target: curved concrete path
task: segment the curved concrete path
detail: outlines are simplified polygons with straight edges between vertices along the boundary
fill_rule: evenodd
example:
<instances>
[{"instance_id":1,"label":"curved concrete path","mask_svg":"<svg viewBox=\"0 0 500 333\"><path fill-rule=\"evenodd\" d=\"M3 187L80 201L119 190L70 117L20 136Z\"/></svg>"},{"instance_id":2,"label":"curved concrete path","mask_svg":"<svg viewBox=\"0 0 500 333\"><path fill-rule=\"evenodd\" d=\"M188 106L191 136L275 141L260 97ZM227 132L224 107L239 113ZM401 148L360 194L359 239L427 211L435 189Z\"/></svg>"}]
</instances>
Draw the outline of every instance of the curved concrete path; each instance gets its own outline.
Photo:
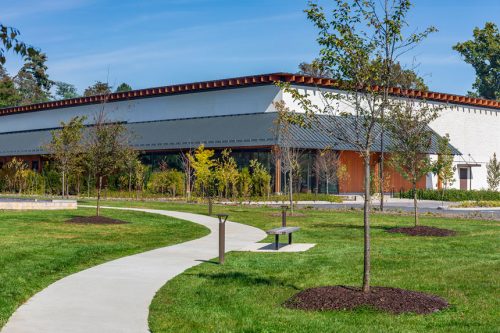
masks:
<instances>
[{"instance_id":1,"label":"curved concrete path","mask_svg":"<svg viewBox=\"0 0 500 333\"><path fill-rule=\"evenodd\" d=\"M120 209L159 214L193 222L208 227L211 233L207 236L194 240L126 257L102 264L66 277L54 283L31 298L15 312L1 331L3 333L125 333L149 333L148 322L149 306L156 292L169 280L187 269L217 256L218 252L218 219L197 214L159 210L118 208ZM242 224L226 222L226 250L229 251L243 248L266 237L262 230Z\"/></svg>"}]
</instances>

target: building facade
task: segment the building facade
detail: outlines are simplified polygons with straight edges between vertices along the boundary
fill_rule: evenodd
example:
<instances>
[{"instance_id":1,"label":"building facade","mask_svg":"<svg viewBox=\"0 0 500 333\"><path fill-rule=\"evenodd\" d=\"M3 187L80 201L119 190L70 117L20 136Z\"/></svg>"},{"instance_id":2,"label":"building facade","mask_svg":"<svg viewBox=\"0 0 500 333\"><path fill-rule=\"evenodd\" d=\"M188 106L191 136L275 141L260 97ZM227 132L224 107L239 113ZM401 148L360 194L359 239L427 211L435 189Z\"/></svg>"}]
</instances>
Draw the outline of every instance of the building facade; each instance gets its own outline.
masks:
<instances>
[{"instance_id":1,"label":"building facade","mask_svg":"<svg viewBox=\"0 0 500 333\"><path fill-rule=\"evenodd\" d=\"M245 166L250 159L257 158L272 172L274 190L279 193L284 187L283 175L273 156L273 149L280 144L280 139L274 130L277 114L274 102L283 101L294 111L302 112L291 96L276 86L276 82L290 82L293 88L306 92L315 103L321 104L324 91L342 93L333 89L332 80L292 74L278 73L145 89L100 96L85 97L10 108L0 110L0 165L14 157L22 158L34 169L40 169L46 156L43 146L50 141L50 131L59 128L61 122L67 122L75 116L86 116L86 125L91 125L98 112L105 112L108 120L124 122L133 135L131 145L141 152L143 161L152 165L164 159L175 168L179 151L195 148L201 144L218 151L227 148L231 149L240 166ZM439 135L449 134L455 154L456 181L452 187L468 189L486 188L486 163L495 151L500 154L500 102L432 92L404 91L395 88L391 93L394 98L414 97L442 105L441 116L430 126ZM304 192L315 191L325 192L327 185L317 179L313 171L314 157L318 150L333 146L348 171L348 177L335 184L328 184L328 192L340 192L345 193L362 192L362 160L353 148L332 144L328 136L315 129L295 128L294 133L298 147L302 150L300 175L296 190ZM393 190L408 189L410 185L396 172L389 169L390 174L388 187ZM430 176L419 181L419 188L431 187L436 188L438 180ZM374 147L373 166L377 171L380 148Z\"/></svg>"}]
</instances>

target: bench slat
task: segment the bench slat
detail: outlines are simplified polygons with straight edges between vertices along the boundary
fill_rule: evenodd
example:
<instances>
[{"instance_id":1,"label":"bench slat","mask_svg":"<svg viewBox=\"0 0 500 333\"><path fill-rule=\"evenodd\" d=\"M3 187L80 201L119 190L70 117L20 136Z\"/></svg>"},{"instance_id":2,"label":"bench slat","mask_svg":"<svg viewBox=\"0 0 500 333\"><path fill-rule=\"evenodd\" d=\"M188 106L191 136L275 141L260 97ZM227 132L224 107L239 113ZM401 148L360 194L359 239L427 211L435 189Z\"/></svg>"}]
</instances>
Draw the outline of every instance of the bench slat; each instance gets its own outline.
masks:
<instances>
[{"instance_id":1,"label":"bench slat","mask_svg":"<svg viewBox=\"0 0 500 333\"><path fill-rule=\"evenodd\" d=\"M299 230L301 229L298 227L279 227L281 228L276 228L266 231L267 234L289 234Z\"/></svg>"}]
</instances>

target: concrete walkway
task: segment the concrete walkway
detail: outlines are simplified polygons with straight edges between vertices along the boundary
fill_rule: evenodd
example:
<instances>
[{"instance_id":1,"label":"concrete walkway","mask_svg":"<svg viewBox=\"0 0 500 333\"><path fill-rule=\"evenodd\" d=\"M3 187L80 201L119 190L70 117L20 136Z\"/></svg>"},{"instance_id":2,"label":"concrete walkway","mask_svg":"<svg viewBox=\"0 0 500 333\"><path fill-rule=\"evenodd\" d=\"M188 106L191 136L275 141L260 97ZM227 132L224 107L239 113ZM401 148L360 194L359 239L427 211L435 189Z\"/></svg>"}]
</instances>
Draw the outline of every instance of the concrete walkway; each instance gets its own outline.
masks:
<instances>
[{"instance_id":1,"label":"concrete walkway","mask_svg":"<svg viewBox=\"0 0 500 333\"><path fill-rule=\"evenodd\" d=\"M166 282L187 269L218 255L218 219L196 214L160 210L119 208L126 210L131 210L159 214L193 222L207 227L212 231L209 235L199 239L126 257L102 264L64 278L54 283L31 298L15 312L1 332L6 333L112 333L148 333L148 308L155 294ZM230 251L243 248L263 239L266 235L262 230L242 224L226 222L226 250Z\"/></svg>"}]
</instances>

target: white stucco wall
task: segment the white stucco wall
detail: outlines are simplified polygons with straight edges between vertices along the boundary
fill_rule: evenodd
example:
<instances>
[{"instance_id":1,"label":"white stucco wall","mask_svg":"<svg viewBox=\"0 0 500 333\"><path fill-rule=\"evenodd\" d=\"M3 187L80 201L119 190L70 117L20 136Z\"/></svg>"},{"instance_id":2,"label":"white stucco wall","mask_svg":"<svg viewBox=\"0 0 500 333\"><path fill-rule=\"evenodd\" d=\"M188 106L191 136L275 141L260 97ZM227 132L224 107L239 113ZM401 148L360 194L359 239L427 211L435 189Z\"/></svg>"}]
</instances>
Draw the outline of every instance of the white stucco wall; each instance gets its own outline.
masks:
<instances>
[{"instance_id":1,"label":"white stucco wall","mask_svg":"<svg viewBox=\"0 0 500 333\"><path fill-rule=\"evenodd\" d=\"M450 134L450 143L456 147L463 155L455 157L454 164L477 163L481 167L472 167L472 178L470 182L472 189L487 189L486 174L486 164L495 152L499 157L500 151L500 110L488 109L469 106L456 106L445 108L441 113L440 117L430 125L439 135ZM455 172L455 181L452 187L456 189L460 187L458 168Z\"/></svg>"},{"instance_id":2,"label":"white stucco wall","mask_svg":"<svg viewBox=\"0 0 500 333\"><path fill-rule=\"evenodd\" d=\"M478 167L472 167L472 178L468 183L472 189L487 189L486 174L486 164L495 152L500 157L500 110L475 107L464 105L441 105L443 108L438 119L430 124L431 128L441 135L450 134L450 143L459 150L462 154L461 156L455 156L454 163L455 168L458 164L472 163L481 165ZM307 93L311 101L323 108L326 106L325 100L322 96L322 92L340 92L335 90L295 86L302 94ZM299 105L295 102L290 94L284 92L283 99L290 108L298 112L302 111ZM335 107L340 112L352 112L352 108L344 102L340 101ZM455 171L455 181L451 187L454 188L460 188L459 172L458 167ZM433 177L427 181L428 186L437 187L437 177Z\"/></svg>"},{"instance_id":3,"label":"white stucco wall","mask_svg":"<svg viewBox=\"0 0 500 333\"><path fill-rule=\"evenodd\" d=\"M87 123L91 123L97 113L104 109L108 118L115 121L137 122L210 116L255 113L274 110L272 102L281 96L279 88L273 85L241 88L182 94L176 95L148 98L102 104L87 105L33 112L14 114L0 117L0 133L39 129L54 128L60 126L61 121L66 122L76 116L87 116Z\"/></svg>"}]
</instances>

